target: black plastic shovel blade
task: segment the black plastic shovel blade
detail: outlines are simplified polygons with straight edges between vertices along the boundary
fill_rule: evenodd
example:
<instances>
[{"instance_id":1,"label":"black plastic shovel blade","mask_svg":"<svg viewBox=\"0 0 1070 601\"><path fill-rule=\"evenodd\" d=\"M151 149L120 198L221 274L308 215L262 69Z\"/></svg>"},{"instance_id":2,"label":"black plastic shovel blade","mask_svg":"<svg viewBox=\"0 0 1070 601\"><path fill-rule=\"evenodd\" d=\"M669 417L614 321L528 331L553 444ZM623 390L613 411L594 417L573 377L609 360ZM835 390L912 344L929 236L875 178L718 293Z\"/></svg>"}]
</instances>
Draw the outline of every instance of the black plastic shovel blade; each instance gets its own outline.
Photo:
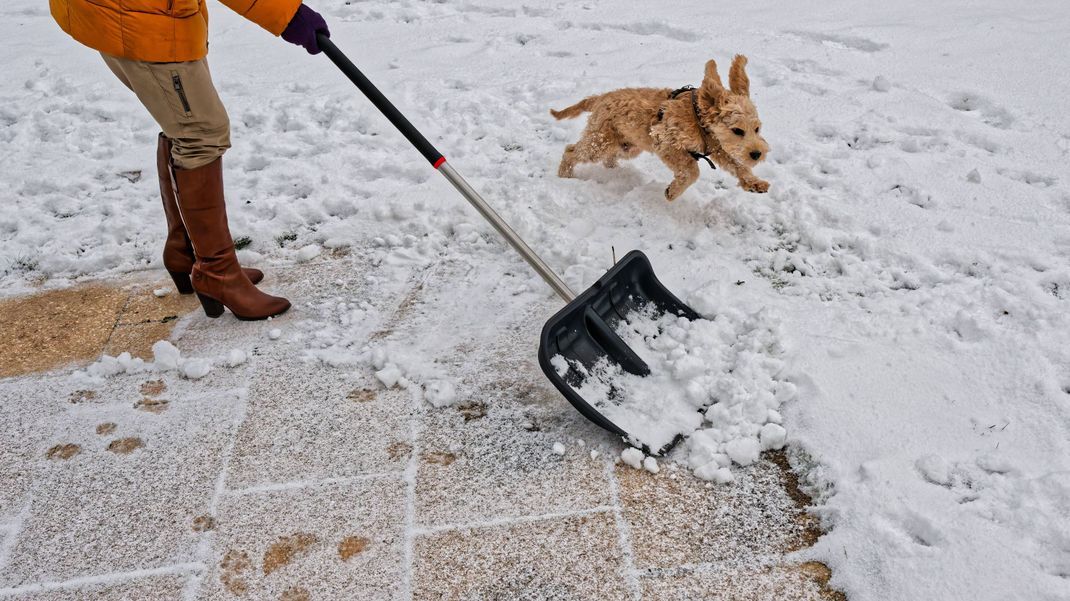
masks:
<instances>
[{"instance_id":1,"label":"black plastic shovel blade","mask_svg":"<svg viewBox=\"0 0 1070 601\"><path fill-rule=\"evenodd\" d=\"M701 317L664 287L654 273L651 263L642 251L632 250L594 284L546 322L542 332L539 353L539 363L546 376L569 402L584 416L597 425L628 440L630 436L579 395L575 388L583 384L583 374L571 365L575 360L589 370L601 359L606 358L628 372L640 376L649 376L650 369L624 342L615 332L618 323L632 312L654 305L658 311L697 320ZM560 375L551 360L559 355L567 359L571 367ZM649 453L660 454L670 449L675 442L661 449L644 449Z\"/></svg>"}]
</instances>

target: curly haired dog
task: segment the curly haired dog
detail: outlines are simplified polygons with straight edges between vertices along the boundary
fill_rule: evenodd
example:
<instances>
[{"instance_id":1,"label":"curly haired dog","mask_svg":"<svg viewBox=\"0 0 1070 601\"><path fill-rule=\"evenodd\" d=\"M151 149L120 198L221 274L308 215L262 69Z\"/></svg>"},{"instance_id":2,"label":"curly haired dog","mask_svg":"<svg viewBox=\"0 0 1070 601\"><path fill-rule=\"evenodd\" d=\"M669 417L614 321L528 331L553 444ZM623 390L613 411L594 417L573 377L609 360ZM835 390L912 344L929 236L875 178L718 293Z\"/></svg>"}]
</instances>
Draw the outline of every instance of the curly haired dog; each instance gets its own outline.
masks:
<instances>
[{"instance_id":1,"label":"curly haired dog","mask_svg":"<svg viewBox=\"0 0 1070 601\"><path fill-rule=\"evenodd\" d=\"M697 90L685 88L674 92L666 88L627 88L589 97L561 111L551 110L551 114L558 120L576 117L585 112L591 113L581 140L565 148L558 175L564 178L572 177L575 164L587 162L601 162L607 167L615 167L619 159L632 159L644 151L655 153L674 173L674 178L664 192L669 202L680 196L699 176L698 160L705 156L736 177L744 190L759 193L768 192L769 183L752 174L751 168L766 157L769 151L767 143L760 135L761 122L749 95L749 79L745 71L746 56L736 54L729 72L729 90L723 86L714 59L706 62L703 82Z\"/></svg>"}]
</instances>

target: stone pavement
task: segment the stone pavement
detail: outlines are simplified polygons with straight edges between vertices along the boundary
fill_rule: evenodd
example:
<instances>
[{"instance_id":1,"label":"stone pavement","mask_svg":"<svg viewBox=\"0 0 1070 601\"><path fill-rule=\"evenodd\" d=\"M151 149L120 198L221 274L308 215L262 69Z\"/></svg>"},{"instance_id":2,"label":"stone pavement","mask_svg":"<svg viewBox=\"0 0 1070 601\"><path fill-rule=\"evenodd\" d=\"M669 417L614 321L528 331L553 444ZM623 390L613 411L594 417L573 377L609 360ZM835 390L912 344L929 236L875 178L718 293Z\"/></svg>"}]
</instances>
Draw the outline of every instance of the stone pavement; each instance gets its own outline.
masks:
<instances>
[{"instance_id":1,"label":"stone pavement","mask_svg":"<svg viewBox=\"0 0 1070 601\"><path fill-rule=\"evenodd\" d=\"M539 308L487 344L462 343L443 363L462 383L460 404L436 410L400 389L385 389L366 367L334 367L297 360L304 346L294 327L313 303L360 292L366 284L359 262L343 256L271 269L264 285L297 301L293 312L269 323L205 318L193 299L172 294L158 299L150 290L166 285L143 275L0 303L0 532L0 599L253 599L257 600L488 599L843 599L826 585L830 574L822 564L796 562L789 553L812 544L818 532L783 454L768 454L729 486L710 486L667 464L655 475L613 462L622 444L583 420L540 376L532 344L517 346L521 335L534 340L544 315ZM103 352L147 354L152 341L170 337L187 357L217 357L236 347L250 353L249 361L234 368L218 367L199 381L180 378L175 372L122 374L91 383L71 373ZM389 318L371 329L369 341L428 325L418 306L435 282L417 278L410 287L380 302ZM466 364L489 365L491 378L467 378ZM552 452L554 442L567 443L564 456ZM274 327L285 332L277 341L266 335Z\"/></svg>"}]
</instances>

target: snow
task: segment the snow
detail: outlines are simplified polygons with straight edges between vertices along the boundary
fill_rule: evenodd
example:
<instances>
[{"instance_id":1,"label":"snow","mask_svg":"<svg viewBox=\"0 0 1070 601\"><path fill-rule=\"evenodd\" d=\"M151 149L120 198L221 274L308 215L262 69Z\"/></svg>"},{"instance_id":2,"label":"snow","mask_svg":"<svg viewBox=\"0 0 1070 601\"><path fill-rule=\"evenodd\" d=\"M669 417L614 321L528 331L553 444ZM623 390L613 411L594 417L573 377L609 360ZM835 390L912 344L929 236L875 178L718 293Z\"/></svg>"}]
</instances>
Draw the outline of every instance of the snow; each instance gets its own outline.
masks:
<instances>
[{"instance_id":1,"label":"snow","mask_svg":"<svg viewBox=\"0 0 1070 601\"><path fill-rule=\"evenodd\" d=\"M553 453L559 456L563 456L565 454L566 450L565 446L559 442L555 442L552 446Z\"/></svg>"},{"instance_id":2,"label":"snow","mask_svg":"<svg viewBox=\"0 0 1070 601\"><path fill-rule=\"evenodd\" d=\"M640 450L633 447L628 447L621 452L620 457L625 464L637 469L642 469L644 457L644 453Z\"/></svg>"},{"instance_id":3,"label":"snow","mask_svg":"<svg viewBox=\"0 0 1070 601\"><path fill-rule=\"evenodd\" d=\"M320 255L322 251L321 246L314 244L303 246L297 253L296 258L297 262L307 262Z\"/></svg>"},{"instance_id":4,"label":"snow","mask_svg":"<svg viewBox=\"0 0 1070 601\"><path fill-rule=\"evenodd\" d=\"M273 328L268 331L267 335L270 340L278 340L282 335L281 329L277 328Z\"/></svg>"},{"instance_id":5,"label":"snow","mask_svg":"<svg viewBox=\"0 0 1070 601\"><path fill-rule=\"evenodd\" d=\"M643 459L642 465L644 470L653 474L656 474L660 472L660 467L655 457L648 456Z\"/></svg>"},{"instance_id":6,"label":"snow","mask_svg":"<svg viewBox=\"0 0 1070 601\"><path fill-rule=\"evenodd\" d=\"M794 399L797 387L781 378L783 367L777 322L764 310L752 314L724 308L711 319L692 320L647 309L628 316L618 324L617 332L651 369L648 377L633 376L605 358L589 370L576 361L569 366L587 376L575 387L580 396L629 434L632 443L656 453L680 435L689 437L690 453L687 461L697 469L719 453L727 454L738 466L749 466L757 460L763 444L758 438L765 430L769 449L783 447L786 430L770 420L779 418L779 406ZM717 302L706 296L708 290L695 293L695 307L716 312Z\"/></svg>"},{"instance_id":7,"label":"snow","mask_svg":"<svg viewBox=\"0 0 1070 601\"><path fill-rule=\"evenodd\" d=\"M123 352L116 356L104 355L97 361L91 364L84 369L75 371L71 378L76 381L91 385L98 385L108 378L122 374L133 374L147 372L175 372L189 380L198 380L208 375L217 363L230 368L235 368L248 361L245 352L237 349L231 350L223 357L218 358L206 357L183 357L181 350L169 341L161 340L152 345L153 361L148 362L140 358L132 357L129 352Z\"/></svg>"},{"instance_id":8,"label":"snow","mask_svg":"<svg viewBox=\"0 0 1070 601\"><path fill-rule=\"evenodd\" d=\"M710 376L726 383L702 416L712 388L700 383L691 395L664 399L693 436L669 457L711 483L726 484L757 451L785 445L829 532L799 557L824 561L850 599L1066 599L1070 559L1070 349L1070 172L1070 111L1066 111L1070 5L1052 0L1012 5L994 0L879 3L830 2L717 4L608 2L459 4L434 2L354 3L324 0L321 6L338 41L524 237L578 291L595 281L624 249L643 248L666 285L706 317L716 348L692 345L698 363L660 351L678 386ZM338 369L373 369L383 386L399 386L433 404L451 397L435 361L464 361L458 343L478 344L532 313L547 316L560 307L551 294L323 57L304 57L219 7L213 14L212 69L233 118L235 147L224 160L233 232L249 240L241 261L275 267L327 249L349 252L371 267L363 291L340 289L332 303L295 306L291 328L307 359ZM38 2L8 0L12 34L2 42L6 77L0 85L0 180L7 195L0 221L0 283L4 295L160 266L161 220L153 163L155 130L132 96L123 91L95 54L62 37ZM746 194L722 171L703 169L700 180L671 205L660 198L670 173L646 155L615 170L584 166L573 181L554 177L561 150L578 136L583 121L554 122L546 111L619 86L695 84L708 57L725 66L736 51L748 54L751 86L772 151L757 173L773 185L768 195ZM182 355L162 347L151 365L127 355L102 358L78 377L177 368ZM423 282L422 306L395 319L386 301L415 282ZM538 329L517 329L514 342L534 354ZM495 378L516 366L465 366ZM640 470L643 452L626 448L620 459ZM396 328L369 342L369 335L385 324L434 324ZM465 398L465 381L450 381L455 398Z\"/></svg>"}]
</instances>

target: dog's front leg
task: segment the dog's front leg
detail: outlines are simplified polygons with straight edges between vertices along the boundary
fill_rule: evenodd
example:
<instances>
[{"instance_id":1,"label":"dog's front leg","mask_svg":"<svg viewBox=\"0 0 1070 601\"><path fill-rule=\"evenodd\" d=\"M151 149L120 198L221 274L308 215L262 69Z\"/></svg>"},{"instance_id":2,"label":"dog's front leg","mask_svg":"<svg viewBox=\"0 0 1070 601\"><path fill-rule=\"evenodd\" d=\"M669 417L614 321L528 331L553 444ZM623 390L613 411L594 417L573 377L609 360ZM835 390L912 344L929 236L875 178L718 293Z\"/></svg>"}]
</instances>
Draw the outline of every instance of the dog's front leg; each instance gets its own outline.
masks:
<instances>
[{"instance_id":1,"label":"dog's front leg","mask_svg":"<svg viewBox=\"0 0 1070 601\"><path fill-rule=\"evenodd\" d=\"M667 155L659 154L659 158L674 172L674 178L665 191L665 196L668 201L673 201L678 197L699 178L700 172L696 162L690 155L681 153L672 153Z\"/></svg>"},{"instance_id":2,"label":"dog's front leg","mask_svg":"<svg viewBox=\"0 0 1070 601\"><path fill-rule=\"evenodd\" d=\"M740 187L749 192L758 193L764 193L768 192L770 186L769 182L765 181L753 174L749 167L734 163L734 174L738 179Z\"/></svg>"}]
</instances>

